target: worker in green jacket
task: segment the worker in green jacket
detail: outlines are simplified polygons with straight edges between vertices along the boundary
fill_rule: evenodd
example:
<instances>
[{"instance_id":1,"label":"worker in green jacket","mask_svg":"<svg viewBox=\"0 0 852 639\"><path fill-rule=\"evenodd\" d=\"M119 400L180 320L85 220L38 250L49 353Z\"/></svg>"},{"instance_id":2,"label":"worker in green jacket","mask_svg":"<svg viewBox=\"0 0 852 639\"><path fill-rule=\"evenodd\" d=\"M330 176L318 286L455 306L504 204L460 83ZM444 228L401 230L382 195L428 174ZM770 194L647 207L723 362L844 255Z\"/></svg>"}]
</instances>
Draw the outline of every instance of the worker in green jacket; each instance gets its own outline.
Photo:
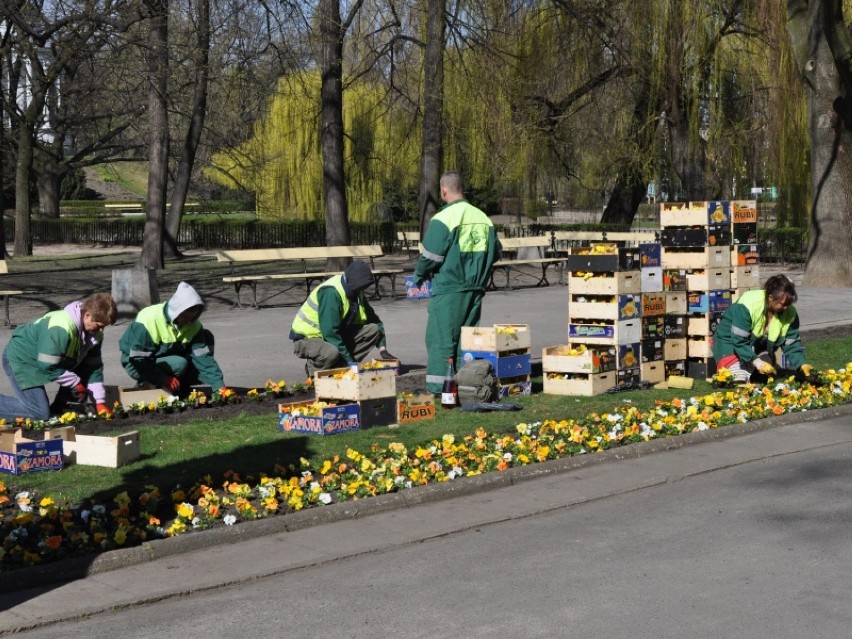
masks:
<instances>
[{"instance_id":1,"label":"worker in green jacket","mask_svg":"<svg viewBox=\"0 0 852 639\"><path fill-rule=\"evenodd\" d=\"M0 418L11 424L18 418L47 421L52 413L44 385L54 381L59 384L55 406L56 410L62 410L68 401L84 402L90 399L94 401L97 413L109 416L112 412L105 402L101 349L104 328L114 323L117 316L116 306L111 294L101 293L67 305L64 309L50 312L37 320L21 325L14 330L2 356L3 367L16 396L0 396Z\"/></svg>"},{"instance_id":2,"label":"worker in green jacket","mask_svg":"<svg viewBox=\"0 0 852 639\"><path fill-rule=\"evenodd\" d=\"M378 347L381 359L396 359L387 349L383 324L363 293L375 281L370 266L362 260L354 260L342 274L331 277L315 288L300 308L292 323L289 336L294 343L294 355L306 361L306 375L311 376L315 370L324 370L355 365L366 358L374 347Z\"/></svg>"},{"instance_id":3,"label":"worker in green jacket","mask_svg":"<svg viewBox=\"0 0 852 639\"><path fill-rule=\"evenodd\" d=\"M140 386L148 385L159 388L175 396L187 396L193 384L207 384L216 392L224 388L223 374L214 356L214 339L212 333L203 327L199 319L204 309L203 301L194 288L186 282L180 282L175 292L168 301L143 308L129 325L119 341L121 363L128 375L138 382Z\"/></svg>"},{"instance_id":4,"label":"worker in green jacket","mask_svg":"<svg viewBox=\"0 0 852 639\"><path fill-rule=\"evenodd\" d=\"M780 349L786 359L785 368L800 370L806 378L811 376L812 367L805 363L805 355L799 332L799 318L794 303L798 300L794 283L785 274L771 276L766 282L764 288L746 291L737 300L720 318L713 340L713 354L718 369L728 369L733 375L733 381L740 383L751 381L763 382L777 374L776 350Z\"/></svg>"},{"instance_id":5,"label":"worker in green jacket","mask_svg":"<svg viewBox=\"0 0 852 639\"><path fill-rule=\"evenodd\" d=\"M423 247L414 271L415 282L419 287L425 279L432 281L432 297L428 305L428 318L425 336L427 351L426 386L434 394L441 392L449 357L459 362L459 347L461 326L477 326L481 316L482 302L493 264L500 258L502 249L492 222L485 213L464 199L462 177L457 171L443 173L440 179L440 195L445 204L431 219L423 243Z\"/></svg>"}]
</instances>

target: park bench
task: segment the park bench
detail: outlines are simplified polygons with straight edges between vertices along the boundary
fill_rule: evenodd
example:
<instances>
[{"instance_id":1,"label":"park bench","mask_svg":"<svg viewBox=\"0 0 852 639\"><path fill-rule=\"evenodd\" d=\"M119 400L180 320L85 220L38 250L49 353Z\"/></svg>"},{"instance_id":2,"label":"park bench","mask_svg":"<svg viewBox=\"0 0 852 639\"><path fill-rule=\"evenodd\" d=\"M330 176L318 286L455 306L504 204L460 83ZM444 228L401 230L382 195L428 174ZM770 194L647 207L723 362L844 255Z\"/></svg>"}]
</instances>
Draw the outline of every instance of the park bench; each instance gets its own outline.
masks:
<instances>
[{"instance_id":1,"label":"park bench","mask_svg":"<svg viewBox=\"0 0 852 639\"><path fill-rule=\"evenodd\" d=\"M135 214L143 212L143 204L140 202L122 202L120 203L107 203L103 205L106 212L117 212L123 215L126 214Z\"/></svg>"},{"instance_id":2,"label":"park bench","mask_svg":"<svg viewBox=\"0 0 852 639\"><path fill-rule=\"evenodd\" d=\"M419 231L397 231L397 241L400 242L401 248L408 253L409 258L419 255L421 247Z\"/></svg>"},{"instance_id":3,"label":"park bench","mask_svg":"<svg viewBox=\"0 0 852 639\"><path fill-rule=\"evenodd\" d=\"M14 296L21 295L23 291L15 289L0 289L0 298L4 299L5 311L5 320L4 325L7 326L12 327L13 325L10 318L10 298ZM0 261L0 275L8 274L8 266L5 259Z\"/></svg>"},{"instance_id":4,"label":"park bench","mask_svg":"<svg viewBox=\"0 0 852 639\"><path fill-rule=\"evenodd\" d=\"M502 271L505 276L505 285L501 288L511 288L511 272L525 266L536 266L541 268L541 275L535 286L546 286L550 284L547 278L547 271L550 266L555 266L559 273L559 284L564 284L564 267L567 257L563 255L554 255L551 249L552 244L549 236L533 236L529 237L507 238L500 238L503 252L501 259L494 263L488 288L497 288L495 281L495 273Z\"/></svg>"},{"instance_id":5,"label":"park bench","mask_svg":"<svg viewBox=\"0 0 852 639\"><path fill-rule=\"evenodd\" d=\"M262 282L280 281L296 283L275 294L280 294L301 283L305 284L307 297L310 293L313 282L323 280L343 272L329 270L323 266L319 267L318 262L332 258L349 258L368 259L374 276L374 300L381 297L379 283L381 278L388 278L390 282L391 297L395 297L396 276L404 270L393 268L378 269L375 265L375 259L384 256L380 245L251 249L221 251L217 253L217 261L229 263L231 273L223 278L223 282L233 284L236 295L236 307L242 308L240 292L243 285L248 285L252 290L254 308L260 308L257 296L257 283ZM236 273L235 265L251 263L274 263L286 269L294 267L298 270L270 273Z\"/></svg>"},{"instance_id":6,"label":"park bench","mask_svg":"<svg viewBox=\"0 0 852 639\"><path fill-rule=\"evenodd\" d=\"M556 251L567 253L570 248L576 246L585 246L593 242L612 242L627 246L637 246L641 243L652 243L658 241L658 234L653 231L601 232L567 231L552 231L553 245Z\"/></svg>"}]
</instances>

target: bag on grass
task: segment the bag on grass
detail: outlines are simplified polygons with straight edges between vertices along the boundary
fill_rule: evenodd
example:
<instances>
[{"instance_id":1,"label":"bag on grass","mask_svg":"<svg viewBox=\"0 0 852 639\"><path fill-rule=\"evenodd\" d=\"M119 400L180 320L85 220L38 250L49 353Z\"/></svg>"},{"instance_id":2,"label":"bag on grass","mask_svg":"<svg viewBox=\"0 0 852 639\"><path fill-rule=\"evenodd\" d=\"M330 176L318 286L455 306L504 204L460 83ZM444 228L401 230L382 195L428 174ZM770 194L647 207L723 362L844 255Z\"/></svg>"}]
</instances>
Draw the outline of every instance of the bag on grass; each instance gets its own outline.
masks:
<instances>
[{"instance_id":1,"label":"bag on grass","mask_svg":"<svg viewBox=\"0 0 852 639\"><path fill-rule=\"evenodd\" d=\"M458 388L459 404L463 406L468 403L499 402L499 394L498 387L491 362L483 359L475 359L466 363L457 371L456 378Z\"/></svg>"}]
</instances>

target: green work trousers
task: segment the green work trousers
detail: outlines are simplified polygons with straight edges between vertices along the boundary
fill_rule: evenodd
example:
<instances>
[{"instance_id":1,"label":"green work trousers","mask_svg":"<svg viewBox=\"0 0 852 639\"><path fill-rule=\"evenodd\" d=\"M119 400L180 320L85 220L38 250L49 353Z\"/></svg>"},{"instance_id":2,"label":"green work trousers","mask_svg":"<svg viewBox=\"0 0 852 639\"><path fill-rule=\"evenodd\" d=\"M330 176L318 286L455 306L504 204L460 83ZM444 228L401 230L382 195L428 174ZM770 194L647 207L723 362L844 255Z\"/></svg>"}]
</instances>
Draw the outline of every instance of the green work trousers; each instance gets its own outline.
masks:
<instances>
[{"instance_id":1,"label":"green work trousers","mask_svg":"<svg viewBox=\"0 0 852 639\"><path fill-rule=\"evenodd\" d=\"M428 305L428 318L425 336L427 351L427 360L426 383L428 390L435 394L441 392L447 369L447 360L452 357L457 367L460 361L459 345L462 326L477 326L480 320L484 290L446 293L433 296Z\"/></svg>"},{"instance_id":2,"label":"green work trousers","mask_svg":"<svg viewBox=\"0 0 852 639\"><path fill-rule=\"evenodd\" d=\"M308 360L313 370L324 370L347 366L348 362L342 358L340 352L337 347L319 338L305 339L294 341L294 354L299 358ZM341 336L347 348L358 363L363 361L378 344L383 335L376 324L366 324L353 327L343 332Z\"/></svg>"}]
</instances>

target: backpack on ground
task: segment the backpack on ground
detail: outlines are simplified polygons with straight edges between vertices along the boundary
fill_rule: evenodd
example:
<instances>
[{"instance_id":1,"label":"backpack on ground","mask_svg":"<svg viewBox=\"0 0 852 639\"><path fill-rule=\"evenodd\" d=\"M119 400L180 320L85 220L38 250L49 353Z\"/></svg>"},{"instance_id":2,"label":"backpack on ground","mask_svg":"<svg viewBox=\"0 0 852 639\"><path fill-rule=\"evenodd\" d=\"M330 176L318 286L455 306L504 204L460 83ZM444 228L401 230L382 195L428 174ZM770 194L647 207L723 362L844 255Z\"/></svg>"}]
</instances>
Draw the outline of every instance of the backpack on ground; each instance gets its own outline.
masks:
<instances>
[{"instance_id":1,"label":"backpack on ground","mask_svg":"<svg viewBox=\"0 0 852 639\"><path fill-rule=\"evenodd\" d=\"M497 382L491 362L483 359L474 359L466 363L457 371L456 378L458 388L459 404L463 405L471 403L494 402L499 401L499 392Z\"/></svg>"}]
</instances>

